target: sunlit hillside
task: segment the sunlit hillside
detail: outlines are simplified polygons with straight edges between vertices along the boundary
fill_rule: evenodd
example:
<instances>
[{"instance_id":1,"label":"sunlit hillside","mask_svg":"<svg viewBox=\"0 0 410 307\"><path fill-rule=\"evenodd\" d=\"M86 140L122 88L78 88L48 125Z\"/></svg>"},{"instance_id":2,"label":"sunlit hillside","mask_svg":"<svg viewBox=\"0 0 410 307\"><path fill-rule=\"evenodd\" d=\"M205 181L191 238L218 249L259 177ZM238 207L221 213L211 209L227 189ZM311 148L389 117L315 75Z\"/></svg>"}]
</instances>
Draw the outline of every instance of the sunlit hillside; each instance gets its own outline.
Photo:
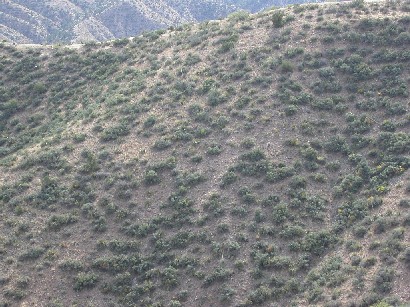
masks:
<instances>
[{"instance_id":1,"label":"sunlit hillside","mask_svg":"<svg viewBox=\"0 0 410 307\"><path fill-rule=\"evenodd\" d=\"M149 32L136 38L67 46L31 46L0 43L0 306L401 306L410 303L410 251L409 240L410 212L410 118L409 113L410 5L404 1L368 2L357 1L348 3L295 5L251 15L245 12L233 13L226 19Z\"/></svg>"}]
</instances>

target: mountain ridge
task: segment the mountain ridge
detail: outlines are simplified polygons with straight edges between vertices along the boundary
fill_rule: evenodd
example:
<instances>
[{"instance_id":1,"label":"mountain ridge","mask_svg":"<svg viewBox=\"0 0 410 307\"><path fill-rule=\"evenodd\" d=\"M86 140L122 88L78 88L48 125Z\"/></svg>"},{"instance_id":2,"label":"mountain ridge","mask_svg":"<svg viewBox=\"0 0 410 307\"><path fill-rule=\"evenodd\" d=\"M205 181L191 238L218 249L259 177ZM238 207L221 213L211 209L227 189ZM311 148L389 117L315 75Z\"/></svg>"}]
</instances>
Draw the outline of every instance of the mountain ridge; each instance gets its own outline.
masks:
<instances>
[{"instance_id":1,"label":"mountain ridge","mask_svg":"<svg viewBox=\"0 0 410 307\"><path fill-rule=\"evenodd\" d=\"M134 36L146 31L206 20L222 18L239 9L247 9L254 12L277 4L276 0L255 1L243 1L238 4L233 0L209 0L193 1L189 0L179 1L169 0L153 1L140 0L112 1L104 0L82 1L53 1L43 0L35 3L24 0L4 0L0 8L0 38L15 43L37 43L82 42ZM279 4L292 3L293 0Z\"/></svg>"}]
</instances>

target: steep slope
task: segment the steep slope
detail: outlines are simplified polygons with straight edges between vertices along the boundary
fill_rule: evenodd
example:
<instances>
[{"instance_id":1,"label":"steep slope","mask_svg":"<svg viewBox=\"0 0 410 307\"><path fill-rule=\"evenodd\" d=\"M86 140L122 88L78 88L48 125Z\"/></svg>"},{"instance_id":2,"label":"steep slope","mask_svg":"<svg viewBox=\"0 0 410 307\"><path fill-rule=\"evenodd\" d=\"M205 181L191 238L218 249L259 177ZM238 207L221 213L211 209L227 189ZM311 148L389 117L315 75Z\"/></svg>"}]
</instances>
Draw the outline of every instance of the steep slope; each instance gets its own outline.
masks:
<instances>
[{"instance_id":1,"label":"steep slope","mask_svg":"<svg viewBox=\"0 0 410 307\"><path fill-rule=\"evenodd\" d=\"M391 1L384 3L355 3L293 6L252 15L241 12L230 15L228 19L146 33L136 38L64 47L0 45L0 306L331 306L396 306L409 303L410 147L409 86L410 47L410 5Z\"/></svg>"},{"instance_id":2,"label":"steep slope","mask_svg":"<svg viewBox=\"0 0 410 307\"><path fill-rule=\"evenodd\" d=\"M120 38L134 36L145 31L206 20L219 19L238 9L247 9L251 11L256 11L279 4L283 5L288 2L270 0L251 2L231 0L227 3L222 0L162 0L158 1L136 0L93 0L89 1L79 0L74 1L64 0L57 1L45 0L39 1L17 0L4 0L0 6L0 38L10 42L25 43L83 42L91 40L102 40L110 38Z\"/></svg>"}]
</instances>

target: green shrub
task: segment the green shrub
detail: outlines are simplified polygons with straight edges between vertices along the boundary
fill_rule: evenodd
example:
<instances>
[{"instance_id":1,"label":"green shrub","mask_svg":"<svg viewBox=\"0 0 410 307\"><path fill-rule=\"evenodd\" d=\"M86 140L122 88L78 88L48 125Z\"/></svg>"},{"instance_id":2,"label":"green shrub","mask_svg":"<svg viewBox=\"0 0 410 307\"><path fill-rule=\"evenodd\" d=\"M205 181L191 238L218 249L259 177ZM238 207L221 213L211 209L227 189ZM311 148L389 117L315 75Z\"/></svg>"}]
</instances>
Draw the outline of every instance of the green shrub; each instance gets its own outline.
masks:
<instances>
[{"instance_id":1,"label":"green shrub","mask_svg":"<svg viewBox=\"0 0 410 307\"><path fill-rule=\"evenodd\" d=\"M283 61L281 64L280 68L283 73L289 73L294 71L294 67L295 68L293 63L288 61Z\"/></svg>"},{"instance_id":2,"label":"green shrub","mask_svg":"<svg viewBox=\"0 0 410 307\"><path fill-rule=\"evenodd\" d=\"M130 131L130 129L127 124L123 123L122 123L115 126L108 127L103 130L101 136L101 140L105 142L117 140L119 137L128 135Z\"/></svg>"},{"instance_id":3,"label":"green shrub","mask_svg":"<svg viewBox=\"0 0 410 307\"><path fill-rule=\"evenodd\" d=\"M47 227L52 230L57 231L61 229L61 228L70 224L76 223L78 220L78 216L71 214L64 214L62 215L53 215L47 222Z\"/></svg>"},{"instance_id":4,"label":"green shrub","mask_svg":"<svg viewBox=\"0 0 410 307\"><path fill-rule=\"evenodd\" d=\"M275 223L276 222L278 224L283 224L290 216L290 212L287 204L279 204L275 206L272 211L272 217Z\"/></svg>"},{"instance_id":5,"label":"green shrub","mask_svg":"<svg viewBox=\"0 0 410 307\"><path fill-rule=\"evenodd\" d=\"M278 182L287 178L292 177L295 173L295 172L294 168L290 167L283 166L269 170L266 174L266 180L273 183Z\"/></svg>"},{"instance_id":6,"label":"green shrub","mask_svg":"<svg viewBox=\"0 0 410 307\"><path fill-rule=\"evenodd\" d=\"M211 144L207 149L206 153L209 155L213 155L213 156L221 154L223 150L221 145L217 144Z\"/></svg>"},{"instance_id":7,"label":"green shrub","mask_svg":"<svg viewBox=\"0 0 410 307\"><path fill-rule=\"evenodd\" d=\"M153 185L157 184L161 182L161 180L156 171L154 170L149 170L145 173L144 177L144 181L146 185Z\"/></svg>"},{"instance_id":8,"label":"green shrub","mask_svg":"<svg viewBox=\"0 0 410 307\"><path fill-rule=\"evenodd\" d=\"M31 248L20 254L18 258L21 261L26 261L38 259L40 257L44 254L46 250L44 248L38 247L33 247L35 248Z\"/></svg>"},{"instance_id":9,"label":"green shrub","mask_svg":"<svg viewBox=\"0 0 410 307\"><path fill-rule=\"evenodd\" d=\"M205 286L209 286L215 283L216 282L221 282L225 281L230 278L233 274L233 271L229 269L222 267L218 267L214 269L214 271L205 278L204 283Z\"/></svg>"},{"instance_id":10,"label":"green shrub","mask_svg":"<svg viewBox=\"0 0 410 307\"><path fill-rule=\"evenodd\" d=\"M81 291L85 289L90 289L95 287L99 279L98 275L97 275L93 273L79 273L75 278L74 290L79 291Z\"/></svg>"},{"instance_id":11,"label":"green shrub","mask_svg":"<svg viewBox=\"0 0 410 307\"><path fill-rule=\"evenodd\" d=\"M170 139L166 138L159 138L161 139L156 140L153 146L153 148L160 151L164 150L168 148L172 145L172 141Z\"/></svg>"},{"instance_id":12,"label":"green shrub","mask_svg":"<svg viewBox=\"0 0 410 307\"><path fill-rule=\"evenodd\" d=\"M292 105L285 107L285 110L284 111L286 116L292 116L296 114L298 110L297 106L293 105Z\"/></svg>"},{"instance_id":13,"label":"green shrub","mask_svg":"<svg viewBox=\"0 0 410 307\"><path fill-rule=\"evenodd\" d=\"M227 186L232 184L233 183L237 181L238 177L233 171L229 171L223 175L221 184L219 185L223 188L227 187Z\"/></svg>"},{"instance_id":14,"label":"green shrub","mask_svg":"<svg viewBox=\"0 0 410 307\"><path fill-rule=\"evenodd\" d=\"M248 204L252 204L256 202L256 197L254 193L247 187L242 187L238 192L238 194L243 201Z\"/></svg>"},{"instance_id":15,"label":"green shrub","mask_svg":"<svg viewBox=\"0 0 410 307\"><path fill-rule=\"evenodd\" d=\"M273 13L272 18L273 26L276 28L280 28L284 26L285 24L285 14L281 11L277 11Z\"/></svg>"},{"instance_id":16,"label":"green shrub","mask_svg":"<svg viewBox=\"0 0 410 307\"><path fill-rule=\"evenodd\" d=\"M367 203L361 200L355 200L353 201L347 202L343 204L338 208L337 212L337 216L339 223L346 226L350 225L357 221L362 219L367 215L368 209Z\"/></svg>"},{"instance_id":17,"label":"green shrub","mask_svg":"<svg viewBox=\"0 0 410 307\"><path fill-rule=\"evenodd\" d=\"M222 94L219 90L213 89L212 88L209 92L208 97L208 103L209 105L214 107L219 105L227 101L228 99L228 97L227 96Z\"/></svg>"},{"instance_id":18,"label":"green shrub","mask_svg":"<svg viewBox=\"0 0 410 307\"><path fill-rule=\"evenodd\" d=\"M310 233L306 235L303 241L303 246L305 251L309 252L315 255L319 255L323 254L325 250L331 246L336 240L335 236L329 232L324 230L323 231L313 232Z\"/></svg>"},{"instance_id":19,"label":"green shrub","mask_svg":"<svg viewBox=\"0 0 410 307\"><path fill-rule=\"evenodd\" d=\"M154 115L150 116L145 120L143 125L145 129L146 129L150 128L154 126L156 122L156 116L152 116Z\"/></svg>"},{"instance_id":20,"label":"green shrub","mask_svg":"<svg viewBox=\"0 0 410 307\"><path fill-rule=\"evenodd\" d=\"M381 268L376 274L374 282L374 288L376 292L384 294L388 293L392 290L393 286L393 282L395 274L393 270L394 269L386 268Z\"/></svg>"},{"instance_id":21,"label":"green shrub","mask_svg":"<svg viewBox=\"0 0 410 307\"><path fill-rule=\"evenodd\" d=\"M81 261L74 259L63 260L59 265L59 268L64 271L80 271L84 269L84 265Z\"/></svg>"}]
</instances>

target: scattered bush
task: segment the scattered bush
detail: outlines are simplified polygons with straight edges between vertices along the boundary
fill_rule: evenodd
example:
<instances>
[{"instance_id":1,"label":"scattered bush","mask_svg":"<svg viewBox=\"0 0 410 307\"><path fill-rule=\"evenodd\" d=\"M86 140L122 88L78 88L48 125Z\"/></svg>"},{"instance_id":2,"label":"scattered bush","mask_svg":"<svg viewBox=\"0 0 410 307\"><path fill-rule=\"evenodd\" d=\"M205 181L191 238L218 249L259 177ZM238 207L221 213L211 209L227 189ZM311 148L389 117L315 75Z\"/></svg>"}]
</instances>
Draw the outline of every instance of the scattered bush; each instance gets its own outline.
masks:
<instances>
[{"instance_id":1,"label":"scattered bush","mask_svg":"<svg viewBox=\"0 0 410 307\"><path fill-rule=\"evenodd\" d=\"M79 273L75 278L74 290L79 291L81 291L85 289L90 289L95 287L99 279L97 275L93 273Z\"/></svg>"}]
</instances>

